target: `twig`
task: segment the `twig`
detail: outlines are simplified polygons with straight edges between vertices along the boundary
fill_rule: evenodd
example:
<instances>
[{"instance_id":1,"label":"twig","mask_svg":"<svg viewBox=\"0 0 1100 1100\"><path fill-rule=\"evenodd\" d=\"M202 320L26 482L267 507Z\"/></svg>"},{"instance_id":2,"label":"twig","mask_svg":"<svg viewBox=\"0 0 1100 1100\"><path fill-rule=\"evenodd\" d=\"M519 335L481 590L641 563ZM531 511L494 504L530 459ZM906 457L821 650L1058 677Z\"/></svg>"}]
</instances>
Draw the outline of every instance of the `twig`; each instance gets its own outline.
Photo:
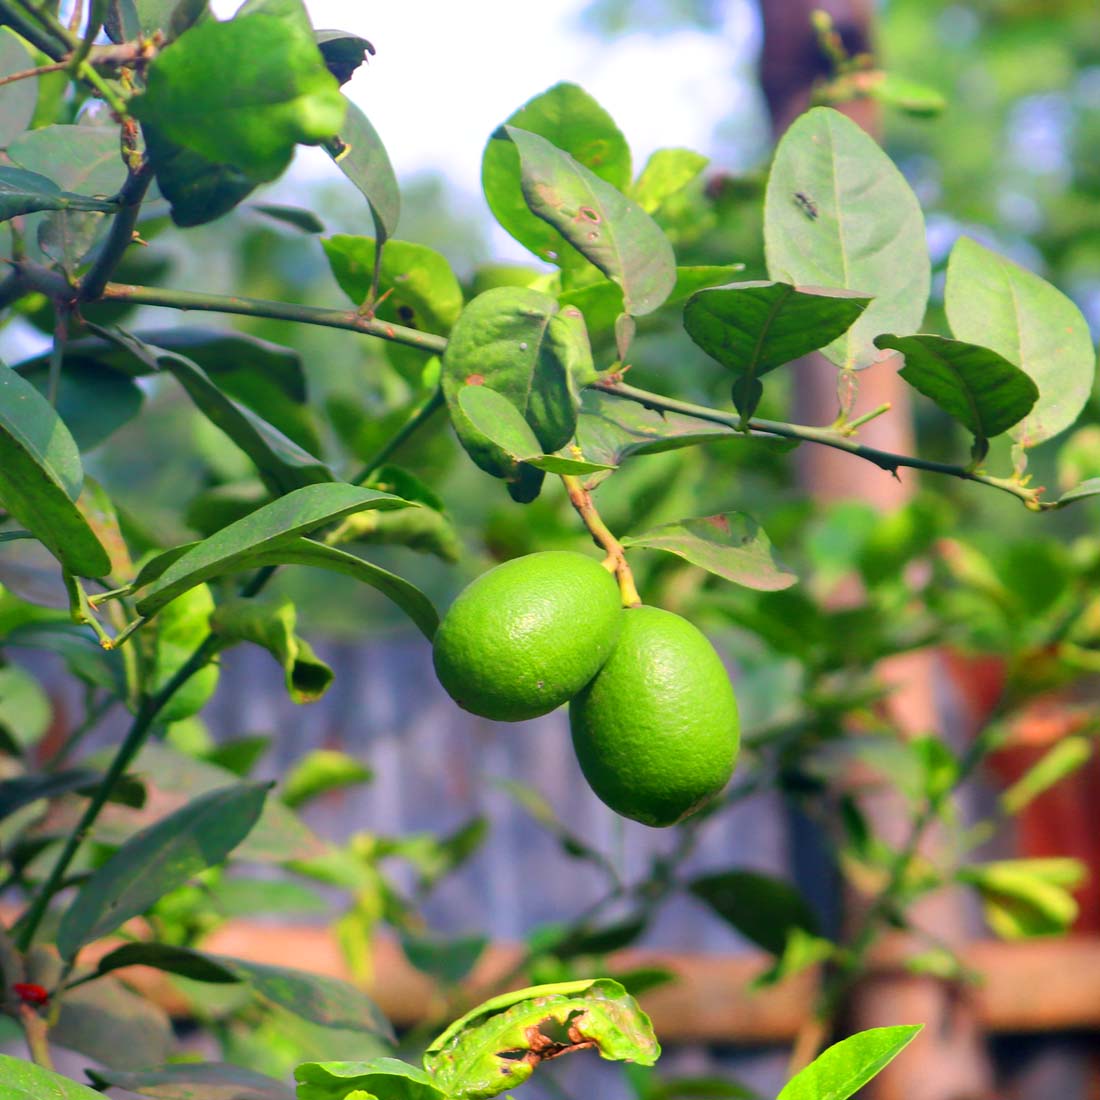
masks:
<instances>
[{"instance_id":1,"label":"twig","mask_svg":"<svg viewBox=\"0 0 1100 1100\"><path fill-rule=\"evenodd\" d=\"M569 496L570 501L596 543L607 552L607 557L604 563L616 576L621 591L623 607L639 607L642 602L634 581L632 572L626 559L624 548L601 518L588 492L578 478L572 475L560 475Z\"/></svg>"}]
</instances>

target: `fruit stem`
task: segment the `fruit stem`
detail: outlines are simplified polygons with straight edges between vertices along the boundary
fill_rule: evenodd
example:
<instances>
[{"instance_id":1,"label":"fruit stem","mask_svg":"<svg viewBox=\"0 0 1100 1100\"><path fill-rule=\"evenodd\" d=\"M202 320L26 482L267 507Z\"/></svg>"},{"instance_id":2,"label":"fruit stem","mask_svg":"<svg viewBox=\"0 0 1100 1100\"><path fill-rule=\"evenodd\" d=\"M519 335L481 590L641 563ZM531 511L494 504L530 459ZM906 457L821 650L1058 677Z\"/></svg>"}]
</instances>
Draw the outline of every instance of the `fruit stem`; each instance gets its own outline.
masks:
<instances>
[{"instance_id":1,"label":"fruit stem","mask_svg":"<svg viewBox=\"0 0 1100 1100\"><path fill-rule=\"evenodd\" d=\"M624 548L601 518L589 493L578 478L572 475L560 475L571 502L596 544L606 551L607 557L603 564L614 573L618 582L624 607L639 607L642 602L634 581L632 572L626 559Z\"/></svg>"}]
</instances>

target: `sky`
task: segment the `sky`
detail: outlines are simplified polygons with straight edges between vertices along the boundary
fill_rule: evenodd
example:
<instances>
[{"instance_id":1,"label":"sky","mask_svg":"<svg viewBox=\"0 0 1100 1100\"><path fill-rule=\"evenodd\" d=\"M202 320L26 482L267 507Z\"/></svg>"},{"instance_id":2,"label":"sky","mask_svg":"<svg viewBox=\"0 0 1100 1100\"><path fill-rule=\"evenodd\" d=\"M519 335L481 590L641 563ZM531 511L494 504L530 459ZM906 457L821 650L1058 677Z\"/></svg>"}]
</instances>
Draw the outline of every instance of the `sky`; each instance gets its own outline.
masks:
<instances>
[{"instance_id":1,"label":"sky","mask_svg":"<svg viewBox=\"0 0 1100 1100\"><path fill-rule=\"evenodd\" d=\"M716 126L752 94L742 74L756 53L758 28L748 0L728 3L725 28L718 35L689 30L652 36L643 32L604 41L583 31L577 22L585 0L567 0L538 4L522 0L469 0L461 5L438 0L405 0L401 3L376 4L353 0L305 0L315 27L347 30L369 39L378 51L344 89L370 118L387 148L400 181L425 170L444 173L450 187L470 195L479 194L481 153L491 132L528 99L563 79L580 84L608 110L631 143L637 171L654 148L683 145L714 155ZM332 166L318 150L301 150L290 179L332 175ZM493 240L494 252L508 259L523 253L502 234ZM239 5L233 0L215 0L214 12L225 18Z\"/></svg>"}]
</instances>

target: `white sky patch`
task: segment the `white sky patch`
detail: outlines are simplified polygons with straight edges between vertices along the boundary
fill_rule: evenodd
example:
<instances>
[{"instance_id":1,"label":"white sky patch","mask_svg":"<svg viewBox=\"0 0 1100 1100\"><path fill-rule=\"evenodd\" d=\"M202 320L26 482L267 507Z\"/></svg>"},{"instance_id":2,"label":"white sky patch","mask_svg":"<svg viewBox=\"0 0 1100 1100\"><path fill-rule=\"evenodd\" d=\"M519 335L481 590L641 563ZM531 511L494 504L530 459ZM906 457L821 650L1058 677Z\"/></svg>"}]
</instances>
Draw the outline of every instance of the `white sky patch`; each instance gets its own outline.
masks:
<instances>
[{"instance_id":1,"label":"white sky patch","mask_svg":"<svg viewBox=\"0 0 1100 1100\"><path fill-rule=\"evenodd\" d=\"M716 35L690 30L656 36L635 34L604 41L578 30L577 19L585 0L567 0L539 5L511 0L476 0L460 5L434 0L407 0L399 4L367 4L352 0L306 0L315 27L341 29L366 37L378 51L344 89L369 117L384 142L400 181L425 171L442 173L453 190L479 195L482 152L491 132L524 102L562 80L580 84L612 115L632 147L637 173L650 153L663 146L686 146L711 154L716 126L743 95L743 69L754 40L747 3L731 3L726 31ZM332 165L319 150L301 150L286 183L332 177ZM502 260L527 256L526 252L499 231L491 243ZM215 0L214 9L223 19L239 6L232 0Z\"/></svg>"}]
</instances>

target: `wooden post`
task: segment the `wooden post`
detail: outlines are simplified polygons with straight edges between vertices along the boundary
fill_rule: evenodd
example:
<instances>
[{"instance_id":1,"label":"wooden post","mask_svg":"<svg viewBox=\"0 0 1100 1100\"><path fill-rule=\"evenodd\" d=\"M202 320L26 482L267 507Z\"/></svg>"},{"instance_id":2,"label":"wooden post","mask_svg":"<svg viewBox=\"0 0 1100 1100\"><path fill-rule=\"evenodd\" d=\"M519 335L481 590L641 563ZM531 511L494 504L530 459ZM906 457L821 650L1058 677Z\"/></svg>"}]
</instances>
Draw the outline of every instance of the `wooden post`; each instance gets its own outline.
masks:
<instances>
[{"instance_id":1,"label":"wooden post","mask_svg":"<svg viewBox=\"0 0 1100 1100\"><path fill-rule=\"evenodd\" d=\"M992 1094L992 1078L973 1007L956 989L937 980L888 971L864 982L850 1001L846 1023L853 1029L922 1021L926 1028L907 1054L882 1073L866 1091L877 1100L975 1100ZM761 0L764 34L760 77L777 138L808 105L814 80L830 72L810 23L813 9L827 10L849 54L871 51L873 0ZM859 498L886 512L901 505L912 496L916 478L910 473L903 482L871 469L845 452L806 447L799 450L799 476L802 486L819 501ZM908 392L891 358L860 373L853 417L889 401L893 411L861 428L861 438L873 446L910 454L914 444ZM883 661L878 672L896 688L889 704L900 728L915 734L940 728L933 701L934 655L915 652ZM807 423L830 423L838 411L837 368L816 353L797 364L793 419ZM921 906L916 918L950 941L961 941L966 930L958 897L942 895ZM875 830L894 844L900 842L907 815L899 797L884 797L868 807ZM848 104L844 111L871 134L877 134L877 111L870 100ZM840 603L859 597L854 579L850 591L837 593Z\"/></svg>"}]
</instances>

